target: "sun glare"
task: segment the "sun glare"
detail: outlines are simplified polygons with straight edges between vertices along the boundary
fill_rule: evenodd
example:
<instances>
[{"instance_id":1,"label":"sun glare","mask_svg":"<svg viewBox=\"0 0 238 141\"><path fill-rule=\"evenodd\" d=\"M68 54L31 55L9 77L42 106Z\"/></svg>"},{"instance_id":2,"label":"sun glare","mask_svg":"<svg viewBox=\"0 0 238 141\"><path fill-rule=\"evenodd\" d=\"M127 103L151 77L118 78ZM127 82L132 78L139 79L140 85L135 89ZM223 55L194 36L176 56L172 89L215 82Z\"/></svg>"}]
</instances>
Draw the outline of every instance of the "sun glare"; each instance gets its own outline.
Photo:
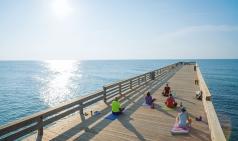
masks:
<instances>
[{"instance_id":1,"label":"sun glare","mask_svg":"<svg viewBox=\"0 0 238 141\"><path fill-rule=\"evenodd\" d=\"M44 65L48 71L48 77L45 78L46 83L47 82L45 86L42 87L41 93L42 98L47 105L52 106L63 101L72 97L74 93L73 94L71 89L75 89L75 87L72 82L73 81L72 78L76 77L76 75L75 71L77 71L79 63L78 61L74 60L48 60L50 61L45 61L45 63Z\"/></svg>"},{"instance_id":2,"label":"sun glare","mask_svg":"<svg viewBox=\"0 0 238 141\"><path fill-rule=\"evenodd\" d=\"M70 15L73 11L73 9L70 4L69 0L53 0L52 3L52 8L53 12L55 15L56 16L59 18L64 18Z\"/></svg>"}]
</instances>

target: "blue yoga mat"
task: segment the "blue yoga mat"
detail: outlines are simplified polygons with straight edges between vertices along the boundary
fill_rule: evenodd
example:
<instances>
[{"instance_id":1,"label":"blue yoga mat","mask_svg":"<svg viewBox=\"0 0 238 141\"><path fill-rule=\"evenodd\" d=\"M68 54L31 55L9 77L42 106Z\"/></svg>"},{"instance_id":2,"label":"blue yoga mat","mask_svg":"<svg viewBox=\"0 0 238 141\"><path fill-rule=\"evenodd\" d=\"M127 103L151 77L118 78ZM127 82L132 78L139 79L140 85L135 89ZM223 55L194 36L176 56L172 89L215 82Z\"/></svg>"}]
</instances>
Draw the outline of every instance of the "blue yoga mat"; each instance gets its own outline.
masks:
<instances>
[{"instance_id":1,"label":"blue yoga mat","mask_svg":"<svg viewBox=\"0 0 238 141\"><path fill-rule=\"evenodd\" d=\"M112 120L114 120L118 118L120 116L118 115L109 114L109 115L105 117L105 119Z\"/></svg>"},{"instance_id":2,"label":"blue yoga mat","mask_svg":"<svg viewBox=\"0 0 238 141\"><path fill-rule=\"evenodd\" d=\"M96 111L95 110L94 115L97 115L102 114L98 111Z\"/></svg>"}]
</instances>

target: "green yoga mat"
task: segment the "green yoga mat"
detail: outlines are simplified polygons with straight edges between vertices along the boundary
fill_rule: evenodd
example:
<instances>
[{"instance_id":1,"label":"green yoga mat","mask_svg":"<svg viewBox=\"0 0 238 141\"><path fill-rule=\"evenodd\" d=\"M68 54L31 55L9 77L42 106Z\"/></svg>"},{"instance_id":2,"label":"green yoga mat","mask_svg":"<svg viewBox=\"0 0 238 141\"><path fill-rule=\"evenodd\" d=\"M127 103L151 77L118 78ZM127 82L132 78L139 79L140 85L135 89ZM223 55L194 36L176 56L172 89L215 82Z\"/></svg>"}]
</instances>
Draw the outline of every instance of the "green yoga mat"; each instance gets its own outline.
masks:
<instances>
[{"instance_id":1,"label":"green yoga mat","mask_svg":"<svg viewBox=\"0 0 238 141\"><path fill-rule=\"evenodd\" d=\"M166 104L161 104L160 102L159 107L160 108L166 111L172 111L177 109L175 108L170 108L165 105Z\"/></svg>"},{"instance_id":2,"label":"green yoga mat","mask_svg":"<svg viewBox=\"0 0 238 141\"><path fill-rule=\"evenodd\" d=\"M173 91L171 93L174 98L176 97L176 93L177 92Z\"/></svg>"}]
</instances>

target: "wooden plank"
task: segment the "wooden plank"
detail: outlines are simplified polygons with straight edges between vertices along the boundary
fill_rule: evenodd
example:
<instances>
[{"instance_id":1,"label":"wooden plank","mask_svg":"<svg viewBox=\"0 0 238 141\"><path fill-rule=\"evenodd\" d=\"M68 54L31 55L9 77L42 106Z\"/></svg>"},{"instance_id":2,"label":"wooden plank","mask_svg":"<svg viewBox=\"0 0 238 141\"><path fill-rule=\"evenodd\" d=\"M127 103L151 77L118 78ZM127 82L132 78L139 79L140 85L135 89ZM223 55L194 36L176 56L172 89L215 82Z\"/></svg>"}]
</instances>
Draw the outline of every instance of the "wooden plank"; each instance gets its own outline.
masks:
<instances>
[{"instance_id":1,"label":"wooden plank","mask_svg":"<svg viewBox=\"0 0 238 141\"><path fill-rule=\"evenodd\" d=\"M0 126L0 136L2 136L3 135L19 129L25 126L27 126L33 123L37 123L36 122L39 117L38 116L36 117L32 117L30 116L26 118L23 118L19 120L12 122L11 123L6 125Z\"/></svg>"},{"instance_id":2,"label":"wooden plank","mask_svg":"<svg viewBox=\"0 0 238 141\"><path fill-rule=\"evenodd\" d=\"M131 80L131 79L123 83L121 83L122 87L125 86L129 85Z\"/></svg>"},{"instance_id":3,"label":"wooden plank","mask_svg":"<svg viewBox=\"0 0 238 141\"><path fill-rule=\"evenodd\" d=\"M107 96L107 99L112 99L110 98L117 96L115 95L119 95L119 92L115 93L114 93Z\"/></svg>"},{"instance_id":4,"label":"wooden plank","mask_svg":"<svg viewBox=\"0 0 238 141\"><path fill-rule=\"evenodd\" d=\"M128 87L130 86L123 88L120 90L123 92L128 90L132 88Z\"/></svg>"},{"instance_id":5,"label":"wooden plank","mask_svg":"<svg viewBox=\"0 0 238 141\"><path fill-rule=\"evenodd\" d=\"M117 87L113 87L111 88L106 90L106 93L109 93L115 91L119 89L119 86L115 86Z\"/></svg>"},{"instance_id":6,"label":"wooden plank","mask_svg":"<svg viewBox=\"0 0 238 141\"><path fill-rule=\"evenodd\" d=\"M100 97L99 96L101 97L102 96L104 91L102 90L98 90L100 91L97 91L85 97L80 101L83 102L84 102L96 97Z\"/></svg>"},{"instance_id":7,"label":"wooden plank","mask_svg":"<svg viewBox=\"0 0 238 141\"><path fill-rule=\"evenodd\" d=\"M82 105L85 105L83 107L85 108L93 104L94 104L99 101L103 100L103 96L96 98L92 100L88 101Z\"/></svg>"},{"instance_id":8,"label":"wooden plank","mask_svg":"<svg viewBox=\"0 0 238 141\"><path fill-rule=\"evenodd\" d=\"M119 94L119 88L113 91L107 92L106 95L108 96L112 95L116 93Z\"/></svg>"},{"instance_id":9,"label":"wooden plank","mask_svg":"<svg viewBox=\"0 0 238 141\"><path fill-rule=\"evenodd\" d=\"M17 132L10 135L6 137L2 138L0 138L1 141L9 141L17 139L20 137L24 136L38 129L39 128L37 124L34 124L36 125L30 126L28 127L19 131L17 131Z\"/></svg>"},{"instance_id":10,"label":"wooden plank","mask_svg":"<svg viewBox=\"0 0 238 141\"><path fill-rule=\"evenodd\" d=\"M125 85L122 85L121 88L122 89L130 87L130 83L129 83Z\"/></svg>"}]
</instances>

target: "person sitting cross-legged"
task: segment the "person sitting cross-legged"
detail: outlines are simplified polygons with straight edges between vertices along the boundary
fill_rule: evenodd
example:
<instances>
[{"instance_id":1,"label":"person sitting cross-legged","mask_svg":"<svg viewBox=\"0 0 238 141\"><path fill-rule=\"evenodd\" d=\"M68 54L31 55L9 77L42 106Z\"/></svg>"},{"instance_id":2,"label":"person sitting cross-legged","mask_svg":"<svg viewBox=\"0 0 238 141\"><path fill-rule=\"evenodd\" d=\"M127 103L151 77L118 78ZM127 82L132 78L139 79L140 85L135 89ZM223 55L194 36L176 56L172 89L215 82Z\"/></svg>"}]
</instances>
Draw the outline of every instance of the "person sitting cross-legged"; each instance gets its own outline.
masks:
<instances>
[{"instance_id":1,"label":"person sitting cross-legged","mask_svg":"<svg viewBox=\"0 0 238 141\"><path fill-rule=\"evenodd\" d=\"M191 125L192 120L190 119L187 112L186 113L186 108L184 107L182 108L180 113L178 113L178 116L176 118L176 122L178 127L183 128L190 127Z\"/></svg>"},{"instance_id":2,"label":"person sitting cross-legged","mask_svg":"<svg viewBox=\"0 0 238 141\"><path fill-rule=\"evenodd\" d=\"M147 92L147 95L145 97L145 103L151 107L152 108L154 108L154 101L156 100L154 97L153 99L150 93L151 92Z\"/></svg>"},{"instance_id":3,"label":"person sitting cross-legged","mask_svg":"<svg viewBox=\"0 0 238 141\"><path fill-rule=\"evenodd\" d=\"M178 105L177 104L175 100L172 95L173 94L170 94L165 103L166 106L170 108L174 108Z\"/></svg>"},{"instance_id":4,"label":"person sitting cross-legged","mask_svg":"<svg viewBox=\"0 0 238 141\"><path fill-rule=\"evenodd\" d=\"M116 97L112 102L112 114L114 115L118 115L122 114L122 113L124 109L125 108L122 108L120 103L118 99L118 97Z\"/></svg>"},{"instance_id":5,"label":"person sitting cross-legged","mask_svg":"<svg viewBox=\"0 0 238 141\"><path fill-rule=\"evenodd\" d=\"M168 97L169 95L170 93L171 95L171 89L168 85L167 83L166 86L165 86L163 91L162 94L164 96Z\"/></svg>"}]
</instances>

